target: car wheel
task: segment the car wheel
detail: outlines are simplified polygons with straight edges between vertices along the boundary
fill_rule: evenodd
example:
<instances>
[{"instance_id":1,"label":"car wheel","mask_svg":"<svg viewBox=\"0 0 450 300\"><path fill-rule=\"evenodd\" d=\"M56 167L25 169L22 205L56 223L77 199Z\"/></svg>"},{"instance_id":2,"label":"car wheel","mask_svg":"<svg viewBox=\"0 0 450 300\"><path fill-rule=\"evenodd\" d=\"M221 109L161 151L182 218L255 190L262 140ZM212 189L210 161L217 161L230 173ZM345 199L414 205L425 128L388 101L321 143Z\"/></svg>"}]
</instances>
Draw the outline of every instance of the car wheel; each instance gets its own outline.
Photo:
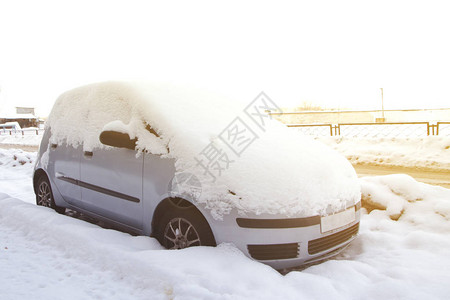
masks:
<instances>
[{"instance_id":1,"label":"car wheel","mask_svg":"<svg viewBox=\"0 0 450 300\"><path fill-rule=\"evenodd\" d=\"M39 178L37 187L36 196L36 204L42 206L53 208L58 213L62 214L65 212L65 208L63 207L56 206L50 184L48 180L45 176L43 176Z\"/></svg>"},{"instance_id":2,"label":"car wheel","mask_svg":"<svg viewBox=\"0 0 450 300\"><path fill-rule=\"evenodd\" d=\"M213 234L205 218L194 206L187 207L174 207L163 216L159 225L156 237L163 246L168 249L181 249L194 246L215 246L216 244Z\"/></svg>"}]
</instances>

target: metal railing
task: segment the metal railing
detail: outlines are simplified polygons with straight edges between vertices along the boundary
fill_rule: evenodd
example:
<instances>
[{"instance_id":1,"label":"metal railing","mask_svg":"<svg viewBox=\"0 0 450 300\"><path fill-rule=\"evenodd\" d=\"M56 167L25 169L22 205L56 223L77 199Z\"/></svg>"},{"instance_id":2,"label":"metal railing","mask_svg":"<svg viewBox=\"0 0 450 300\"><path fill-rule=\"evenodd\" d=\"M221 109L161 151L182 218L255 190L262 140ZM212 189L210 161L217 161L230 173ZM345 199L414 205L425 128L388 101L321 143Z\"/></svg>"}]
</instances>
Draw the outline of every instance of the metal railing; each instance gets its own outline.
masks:
<instances>
[{"instance_id":1,"label":"metal railing","mask_svg":"<svg viewBox=\"0 0 450 300\"><path fill-rule=\"evenodd\" d=\"M338 131L339 135L349 137L363 137L367 138L384 137L422 137L430 135L430 127L428 122L406 122L404 123L352 123L338 124Z\"/></svg>"},{"instance_id":2,"label":"metal railing","mask_svg":"<svg viewBox=\"0 0 450 300\"><path fill-rule=\"evenodd\" d=\"M438 122L436 126L437 126L436 131L436 135L449 136L450 136L450 122Z\"/></svg>"},{"instance_id":3,"label":"metal railing","mask_svg":"<svg viewBox=\"0 0 450 300\"><path fill-rule=\"evenodd\" d=\"M370 138L381 137L421 137L433 135L450 136L450 122L437 122L436 124L432 124L429 122L393 122L389 123L352 123L330 124L290 124L286 126L295 128L305 135L326 136L364 137Z\"/></svg>"},{"instance_id":4,"label":"metal railing","mask_svg":"<svg viewBox=\"0 0 450 300\"><path fill-rule=\"evenodd\" d=\"M303 133L308 135L325 136L333 135L333 125L329 124L313 124L309 125L299 124L293 124L289 125L286 126L290 127L294 127L297 128Z\"/></svg>"}]
</instances>

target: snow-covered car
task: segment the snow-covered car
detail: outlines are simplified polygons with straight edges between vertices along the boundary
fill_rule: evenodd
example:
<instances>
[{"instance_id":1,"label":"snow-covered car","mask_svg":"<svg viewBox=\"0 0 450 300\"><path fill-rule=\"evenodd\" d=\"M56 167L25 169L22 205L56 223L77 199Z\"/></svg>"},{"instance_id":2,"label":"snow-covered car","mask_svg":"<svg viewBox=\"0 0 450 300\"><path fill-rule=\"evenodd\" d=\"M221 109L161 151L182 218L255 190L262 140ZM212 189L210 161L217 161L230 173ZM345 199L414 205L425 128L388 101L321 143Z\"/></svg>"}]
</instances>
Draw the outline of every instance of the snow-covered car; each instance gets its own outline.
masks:
<instances>
[{"instance_id":1,"label":"snow-covered car","mask_svg":"<svg viewBox=\"0 0 450 300\"><path fill-rule=\"evenodd\" d=\"M37 204L54 208L60 213L69 208L121 227L128 232L153 236L166 248L178 249L193 246L213 246L219 243L232 243L248 256L277 268L286 268L319 261L335 255L355 238L359 229L361 193L356 174L349 161L326 146L301 134L272 119L264 112L273 102L262 93L248 106L208 92L162 84L115 82L104 82L77 88L61 95L57 100L48 119L36 163L33 180Z\"/></svg>"}]
</instances>

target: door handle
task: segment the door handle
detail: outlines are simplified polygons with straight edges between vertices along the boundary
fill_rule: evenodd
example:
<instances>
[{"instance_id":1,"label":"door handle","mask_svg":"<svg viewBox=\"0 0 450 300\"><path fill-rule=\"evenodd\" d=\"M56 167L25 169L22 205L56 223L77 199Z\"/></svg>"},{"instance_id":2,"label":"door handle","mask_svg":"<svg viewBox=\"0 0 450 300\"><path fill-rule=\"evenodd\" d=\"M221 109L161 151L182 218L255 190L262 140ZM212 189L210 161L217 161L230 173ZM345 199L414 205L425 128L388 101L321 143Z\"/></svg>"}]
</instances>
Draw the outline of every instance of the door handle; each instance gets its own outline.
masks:
<instances>
[{"instance_id":1,"label":"door handle","mask_svg":"<svg viewBox=\"0 0 450 300\"><path fill-rule=\"evenodd\" d=\"M84 156L90 158L93 156L93 152L91 151L84 151Z\"/></svg>"},{"instance_id":2,"label":"door handle","mask_svg":"<svg viewBox=\"0 0 450 300\"><path fill-rule=\"evenodd\" d=\"M56 144L51 144L51 149L53 149L53 150L57 148L58 145Z\"/></svg>"}]
</instances>

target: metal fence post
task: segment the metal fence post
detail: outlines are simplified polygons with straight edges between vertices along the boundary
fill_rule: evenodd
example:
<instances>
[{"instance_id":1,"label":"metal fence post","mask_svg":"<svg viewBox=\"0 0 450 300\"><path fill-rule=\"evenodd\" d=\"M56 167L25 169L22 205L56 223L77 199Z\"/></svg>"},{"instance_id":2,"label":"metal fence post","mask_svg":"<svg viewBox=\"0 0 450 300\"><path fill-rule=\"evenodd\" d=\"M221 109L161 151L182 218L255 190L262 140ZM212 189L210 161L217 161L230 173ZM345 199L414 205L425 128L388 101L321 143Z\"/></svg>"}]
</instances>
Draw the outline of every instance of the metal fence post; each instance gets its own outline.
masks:
<instances>
[{"instance_id":1,"label":"metal fence post","mask_svg":"<svg viewBox=\"0 0 450 300\"><path fill-rule=\"evenodd\" d=\"M429 128L430 126L431 128L432 135L438 135L439 133L439 122L436 124L429 124ZM429 133L428 131L428 135L430 135Z\"/></svg>"},{"instance_id":2,"label":"metal fence post","mask_svg":"<svg viewBox=\"0 0 450 300\"><path fill-rule=\"evenodd\" d=\"M399 137L420 137L434 135L432 136L443 135L450 136L450 122L438 122L434 124L430 124L430 122L390 122L386 123L352 123L330 124L288 124L287 127L294 127L307 129L328 127L328 129L320 131L320 135L322 136L330 134L332 136L339 136L343 135L347 137L351 136L352 137L386 137L390 136ZM314 134L310 130L305 134ZM317 130L313 131L317 134Z\"/></svg>"}]
</instances>

